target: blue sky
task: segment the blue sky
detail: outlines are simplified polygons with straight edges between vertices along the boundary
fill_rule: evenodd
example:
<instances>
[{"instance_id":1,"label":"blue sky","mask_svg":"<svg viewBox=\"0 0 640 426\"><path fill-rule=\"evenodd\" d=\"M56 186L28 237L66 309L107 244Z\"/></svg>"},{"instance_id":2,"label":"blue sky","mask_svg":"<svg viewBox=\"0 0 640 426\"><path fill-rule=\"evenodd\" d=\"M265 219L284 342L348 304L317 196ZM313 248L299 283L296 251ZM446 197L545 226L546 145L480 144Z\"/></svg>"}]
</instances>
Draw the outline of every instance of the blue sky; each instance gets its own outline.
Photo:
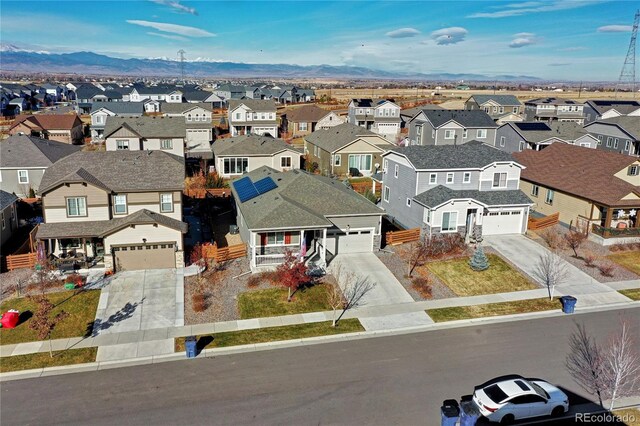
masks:
<instances>
[{"instance_id":1,"label":"blue sky","mask_svg":"<svg viewBox=\"0 0 640 426\"><path fill-rule=\"evenodd\" d=\"M54 52L90 51L120 57L159 57L176 58L178 49L184 49L188 59L207 58L211 60L256 63L271 63L353 65L385 70L429 73L433 72L528 75L549 79L594 80L617 80L627 51L637 1L565 0L483 1L335 1L195 1L181 0L93 1L11 1L1 0L0 37L2 42L26 48Z\"/></svg>"}]
</instances>

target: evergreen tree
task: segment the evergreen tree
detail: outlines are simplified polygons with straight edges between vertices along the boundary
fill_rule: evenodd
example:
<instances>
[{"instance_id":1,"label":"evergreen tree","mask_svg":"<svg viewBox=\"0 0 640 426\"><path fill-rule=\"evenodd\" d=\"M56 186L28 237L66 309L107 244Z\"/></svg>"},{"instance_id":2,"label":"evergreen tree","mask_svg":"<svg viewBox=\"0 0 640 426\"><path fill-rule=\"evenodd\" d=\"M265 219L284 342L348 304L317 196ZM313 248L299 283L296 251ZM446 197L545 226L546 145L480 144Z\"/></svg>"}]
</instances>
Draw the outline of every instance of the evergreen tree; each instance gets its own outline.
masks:
<instances>
[{"instance_id":1,"label":"evergreen tree","mask_svg":"<svg viewBox=\"0 0 640 426\"><path fill-rule=\"evenodd\" d=\"M485 270L489 268L489 262L487 258L481 245L478 246L469 262L470 267L475 271L481 271Z\"/></svg>"}]
</instances>

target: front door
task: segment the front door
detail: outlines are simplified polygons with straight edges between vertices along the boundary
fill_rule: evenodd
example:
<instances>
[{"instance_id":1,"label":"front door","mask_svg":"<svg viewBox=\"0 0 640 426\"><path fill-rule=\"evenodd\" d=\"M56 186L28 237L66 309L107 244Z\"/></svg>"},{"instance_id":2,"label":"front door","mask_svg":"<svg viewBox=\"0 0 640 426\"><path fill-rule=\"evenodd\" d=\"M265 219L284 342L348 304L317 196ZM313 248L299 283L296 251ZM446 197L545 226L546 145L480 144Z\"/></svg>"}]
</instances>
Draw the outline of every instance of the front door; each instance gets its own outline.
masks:
<instances>
[{"instance_id":1,"label":"front door","mask_svg":"<svg viewBox=\"0 0 640 426\"><path fill-rule=\"evenodd\" d=\"M473 231L475 227L476 219L477 209L468 209L467 211L466 224L466 235L469 236L473 235Z\"/></svg>"}]
</instances>

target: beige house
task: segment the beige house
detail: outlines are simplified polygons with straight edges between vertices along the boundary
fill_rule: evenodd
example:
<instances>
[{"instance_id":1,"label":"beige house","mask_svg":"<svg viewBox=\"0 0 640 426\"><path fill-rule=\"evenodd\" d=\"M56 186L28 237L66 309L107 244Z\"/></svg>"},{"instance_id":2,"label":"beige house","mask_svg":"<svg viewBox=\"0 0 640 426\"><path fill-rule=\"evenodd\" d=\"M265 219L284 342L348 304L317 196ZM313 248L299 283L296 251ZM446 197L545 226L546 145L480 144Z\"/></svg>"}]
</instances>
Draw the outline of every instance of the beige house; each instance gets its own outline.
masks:
<instances>
[{"instance_id":1,"label":"beige house","mask_svg":"<svg viewBox=\"0 0 640 426\"><path fill-rule=\"evenodd\" d=\"M43 243L47 253L56 257L60 261L71 258L87 264L104 263L105 267L118 271L125 270L183 267L183 235L187 230L187 224L182 221L181 195L184 181L184 159L162 151L135 152L126 150L111 152L78 152L62 159L47 169L40 184L44 221L39 227L36 238Z\"/></svg>"},{"instance_id":2,"label":"beige house","mask_svg":"<svg viewBox=\"0 0 640 426\"><path fill-rule=\"evenodd\" d=\"M381 170L382 154L396 145L379 135L356 125L346 123L328 129L318 130L304 138L305 152L308 156L308 161L317 165L322 174L341 175L354 174L358 173L365 176L369 176Z\"/></svg>"},{"instance_id":3,"label":"beige house","mask_svg":"<svg viewBox=\"0 0 640 426\"><path fill-rule=\"evenodd\" d=\"M35 115L19 115L14 121L9 131L10 135L20 134L38 137L70 144L82 144L84 135L82 122L77 114L39 114Z\"/></svg>"},{"instance_id":4,"label":"beige house","mask_svg":"<svg viewBox=\"0 0 640 426\"><path fill-rule=\"evenodd\" d=\"M325 129L345 123L345 120L332 111L328 111L315 105L305 105L286 112L282 117L282 128L284 133L289 133L291 137L301 137L309 134L318 129Z\"/></svg>"},{"instance_id":5,"label":"beige house","mask_svg":"<svg viewBox=\"0 0 640 426\"><path fill-rule=\"evenodd\" d=\"M160 150L175 155L184 156L184 150L186 131L184 118L180 117L118 117L114 116L107 118L104 134L106 151L121 151Z\"/></svg>"}]
</instances>

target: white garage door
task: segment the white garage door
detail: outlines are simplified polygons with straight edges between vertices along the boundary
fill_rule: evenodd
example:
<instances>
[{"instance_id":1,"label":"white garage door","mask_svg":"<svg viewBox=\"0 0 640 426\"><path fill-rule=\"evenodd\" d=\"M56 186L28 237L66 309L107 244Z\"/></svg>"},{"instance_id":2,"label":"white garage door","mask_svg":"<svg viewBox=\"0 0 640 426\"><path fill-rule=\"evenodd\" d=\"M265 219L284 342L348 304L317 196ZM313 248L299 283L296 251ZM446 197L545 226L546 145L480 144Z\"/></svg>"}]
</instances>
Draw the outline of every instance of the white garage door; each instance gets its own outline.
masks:
<instances>
[{"instance_id":1,"label":"white garage door","mask_svg":"<svg viewBox=\"0 0 640 426\"><path fill-rule=\"evenodd\" d=\"M490 212L486 215L483 216L483 220L482 231L483 235L517 234L521 233L523 216L522 210L508 210L510 211Z\"/></svg>"},{"instance_id":2,"label":"white garage door","mask_svg":"<svg viewBox=\"0 0 640 426\"><path fill-rule=\"evenodd\" d=\"M121 246L114 246L113 248L115 267L116 271L152 269L176 268L175 253L175 243L165 243L163 244L152 244Z\"/></svg>"},{"instance_id":3,"label":"white garage door","mask_svg":"<svg viewBox=\"0 0 640 426\"><path fill-rule=\"evenodd\" d=\"M359 231L351 231L348 233L328 233L327 238L327 249L334 254L360 253L365 252L372 252L373 242L373 230L363 230Z\"/></svg>"}]
</instances>

